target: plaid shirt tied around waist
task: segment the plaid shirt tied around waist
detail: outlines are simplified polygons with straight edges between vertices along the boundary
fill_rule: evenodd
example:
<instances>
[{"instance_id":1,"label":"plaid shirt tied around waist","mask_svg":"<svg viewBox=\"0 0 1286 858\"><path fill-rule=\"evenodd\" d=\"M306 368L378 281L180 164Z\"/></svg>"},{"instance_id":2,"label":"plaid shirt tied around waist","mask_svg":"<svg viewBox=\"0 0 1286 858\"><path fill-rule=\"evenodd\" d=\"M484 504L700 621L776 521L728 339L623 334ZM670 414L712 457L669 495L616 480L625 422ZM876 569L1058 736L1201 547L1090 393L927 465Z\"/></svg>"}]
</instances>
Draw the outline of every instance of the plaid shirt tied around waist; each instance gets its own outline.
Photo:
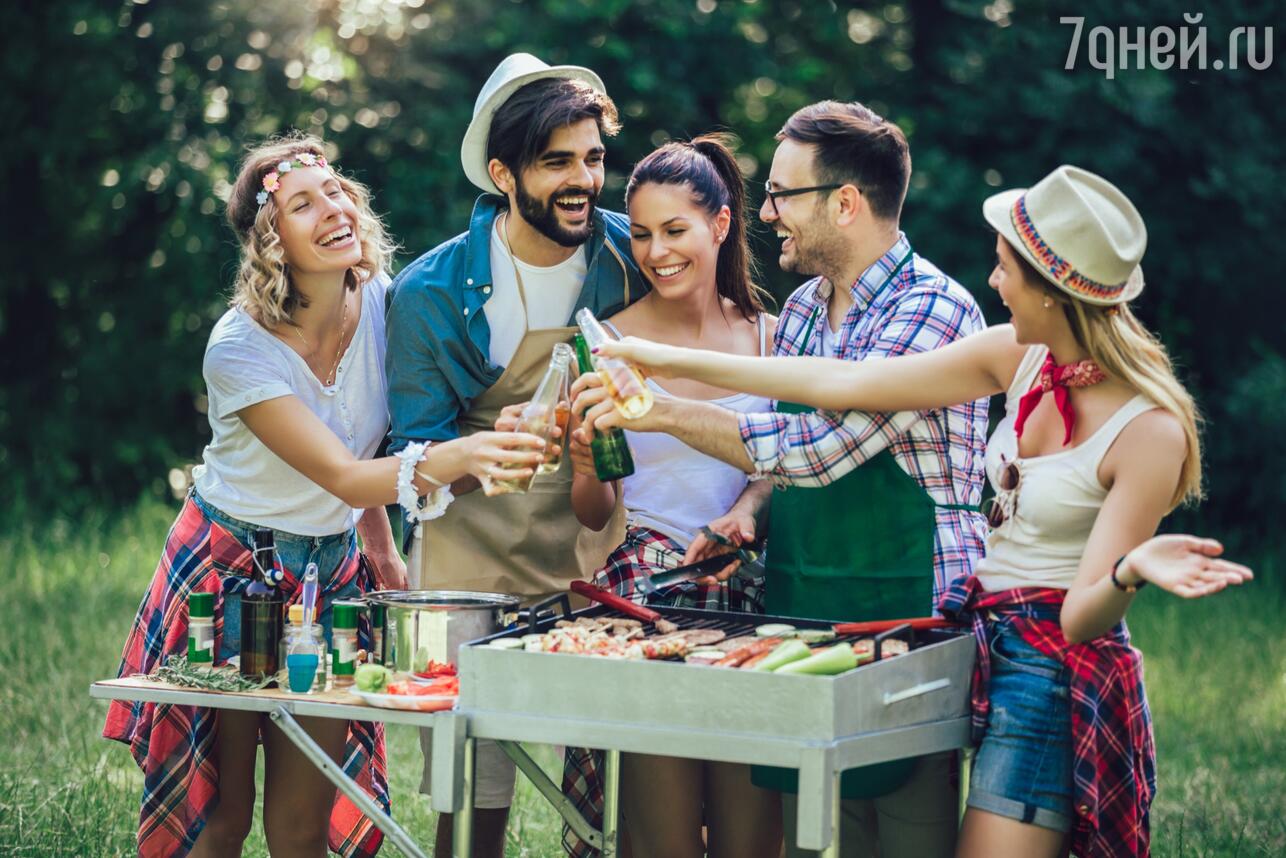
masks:
<instances>
[{"instance_id":1,"label":"plaid shirt tied around waist","mask_svg":"<svg viewBox=\"0 0 1286 858\"><path fill-rule=\"evenodd\" d=\"M218 800L219 780L215 752L215 709L129 701L111 702L102 736L127 743L145 778L137 841L139 855L148 858L180 858L190 851ZM214 652L219 653L223 624L223 593L243 590L252 576L251 551L224 528L207 518L189 497L170 532L158 568L140 606L124 648L118 677L150 673L173 654L187 654L188 596L193 592L214 592L216 603ZM389 808L383 724L351 721L340 766L387 812ZM378 853L384 835L346 796L338 793L330 815L329 848L345 858L370 858ZM356 580L363 592L371 590L372 576L360 554L353 552L320 591L323 598ZM288 605L301 599L300 581L284 568L285 578L278 586ZM361 631L369 645L369 625Z\"/></svg>"},{"instance_id":2,"label":"plaid shirt tied around waist","mask_svg":"<svg viewBox=\"0 0 1286 858\"><path fill-rule=\"evenodd\" d=\"M827 486L888 448L900 468L919 484L938 507L935 512L933 601L924 608L931 610L951 581L970 574L985 550L986 522L976 510L982 494L987 423L987 399L926 412L837 412L744 414L738 417L742 440L757 475L781 486ZM837 334L840 359L862 361L935 350L985 328L981 312L970 293L914 251L904 234L849 288L853 302ZM824 356L822 337L832 285L819 277L801 287L787 300L779 319L774 340L774 355Z\"/></svg>"},{"instance_id":3,"label":"plaid shirt tied around waist","mask_svg":"<svg viewBox=\"0 0 1286 858\"><path fill-rule=\"evenodd\" d=\"M986 593L976 576L954 581L939 605L944 617L971 623L978 644L972 688L972 721L976 741L986 732L989 710L990 651L987 624L989 614L1010 625L1026 643L1069 668L1073 767L1073 802L1076 816L1071 835L1071 853L1079 858L1146 858L1150 853L1149 810L1156 791L1155 751L1150 713L1144 690L1141 653L1132 647L1124 621L1099 638L1079 644L1068 644L1061 631L1060 612L1067 591L1047 588L1024 588Z\"/></svg>"}]
</instances>

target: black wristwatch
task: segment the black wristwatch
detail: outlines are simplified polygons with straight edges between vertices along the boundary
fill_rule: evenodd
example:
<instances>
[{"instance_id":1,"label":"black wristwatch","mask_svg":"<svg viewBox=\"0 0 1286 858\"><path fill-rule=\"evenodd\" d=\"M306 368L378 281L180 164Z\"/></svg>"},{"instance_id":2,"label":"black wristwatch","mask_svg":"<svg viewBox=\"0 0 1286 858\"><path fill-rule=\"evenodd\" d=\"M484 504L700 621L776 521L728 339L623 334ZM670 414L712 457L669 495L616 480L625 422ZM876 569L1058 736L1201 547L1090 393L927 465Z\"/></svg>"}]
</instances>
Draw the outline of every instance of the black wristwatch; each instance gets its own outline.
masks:
<instances>
[{"instance_id":1,"label":"black wristwatch","mask_svg":"<svg viewBox=\"0 0 1286 858\"><path fill-rule=\"evenodd\" d=\"M1126 585L1119 581L1117 577L1117 571L1122 562L1127 558L1125 554L1113 564L1110 575L1111 582L1115 588L1122 592L1129 594L1133 594L1147 584L1147 580L1141 579L1136 585Z\"/></svg>"}]
</instances>

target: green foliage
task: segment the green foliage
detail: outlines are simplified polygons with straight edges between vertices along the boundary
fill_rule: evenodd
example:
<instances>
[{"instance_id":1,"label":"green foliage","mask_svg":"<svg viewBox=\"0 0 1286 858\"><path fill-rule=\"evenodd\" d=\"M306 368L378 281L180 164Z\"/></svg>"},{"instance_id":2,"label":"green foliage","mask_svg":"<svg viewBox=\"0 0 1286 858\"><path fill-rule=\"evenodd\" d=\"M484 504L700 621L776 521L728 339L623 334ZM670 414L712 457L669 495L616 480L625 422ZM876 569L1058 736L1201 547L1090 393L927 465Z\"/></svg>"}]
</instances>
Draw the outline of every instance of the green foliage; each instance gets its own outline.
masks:
<instances>
[{"instance_id":1,"label":"green foliage","mask_svg":"<svg viewBox=\"0 0 1286 858\"><path fill-rule=\"evenodd\" d=\"M301 2L120 3L63 0L35 5L7 22L0 104L9 120L1 164L13 213L5 238L11 270L0 282L0 486L10 495L69 508L92 499L164 492L167 469L195 460L208 436L200 364L205 338L224 308L236 247L221 220L222 202L244 144L292 127L323 133L343 169L369 184L409 259L462 229L476 192L461 175L457 147L478 89L503 54L526 49L548 61L588 65L601 73L621 109L626 130L611 145L607 204L618 206L629 165L662 141L724 127L738 132L753 186L764 181L774 148L773 135L793 109L821 98L860 99L905 127L916 166L903 224L919 250L979 294L990 319L1001 320L1001 308L985 285L993 247L978 208L989 192L1034 181L1058 163L1073 162L1112 177L1137 201L1152 230L1141 315L1170 346L1208 416L1207 455L1211 504L1174 522L1231 537L1254 530L1284 498L1280 478L1256 464L1275 427L1264 415L1281 383L1263 369L1286 352L1279 313L1280 256L1270 232L1284 217L1280 144L1286 122L1281 64L1265 70L1121 70L1111 81L1082 58L1071 72L1063 68L1072 31L1058 16L1084 15L1087 26L1183 26L1182 6L1159 2L1010 3L975 0L906 0L879 5L775 0L305 0ZM1213 58L1235 26L1270 26L1272 3L1236 0L1205 10ZM796 283L775 269L772 240L761 230L756 240L773 291L782 298Z\"/></svg>"}]
</instances>

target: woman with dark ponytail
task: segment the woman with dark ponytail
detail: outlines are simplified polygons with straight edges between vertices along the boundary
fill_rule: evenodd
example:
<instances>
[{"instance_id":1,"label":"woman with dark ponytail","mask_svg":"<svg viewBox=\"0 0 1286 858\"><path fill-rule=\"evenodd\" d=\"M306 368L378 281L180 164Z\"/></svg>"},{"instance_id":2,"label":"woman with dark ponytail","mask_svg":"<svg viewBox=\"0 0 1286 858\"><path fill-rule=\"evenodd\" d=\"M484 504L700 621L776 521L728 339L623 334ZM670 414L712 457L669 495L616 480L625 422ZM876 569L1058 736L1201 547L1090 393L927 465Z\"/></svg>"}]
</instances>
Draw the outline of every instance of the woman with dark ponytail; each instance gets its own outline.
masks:
<instances>
[{"instance_id":1,"label":"woman with dark ponytail","mask_svg":"<svg viewBox=\"0 0 1286 858\"><path fill-rule=\"evenodd\" d=\"M747 356L769 355L776 319L764 312L764 291L753 282L756 268L748 246L744 179L726 137L708 134L689 142L671 142L636 164L626 189L634 258L652 290L606 323L616 334ZM595 582L639 603L762 613L762 578L746 569L723 584L710 579L671 586L644 597L637 586L639 580L682 564L692 542L706 524L724 515L744 490L748 477L736 468L699 453L669 435L627 432L636 467L635 474L612 484L598 481L585 434L574 432L568 447L575 469L572 497L576 514L584 525L598 530L606 525L619 498L627 511L627 536L599 572ZM621 795L624 832L635 856L778 856L781 842L779 795L752 785L747 766L659 756L625 754L622 763ZM598 794L594 751L568 748L564 789L592 821L602 812L591 798ZM768 410L770 401L709 385L679 382L662 387L649 379L654 395L710 400L735 411ZM594 852L569 831L564 836L569 854L581 858ZM587 396L607 396L589 373L579 381L573 395L588 386Z\"/></svg>"}]
</instances>

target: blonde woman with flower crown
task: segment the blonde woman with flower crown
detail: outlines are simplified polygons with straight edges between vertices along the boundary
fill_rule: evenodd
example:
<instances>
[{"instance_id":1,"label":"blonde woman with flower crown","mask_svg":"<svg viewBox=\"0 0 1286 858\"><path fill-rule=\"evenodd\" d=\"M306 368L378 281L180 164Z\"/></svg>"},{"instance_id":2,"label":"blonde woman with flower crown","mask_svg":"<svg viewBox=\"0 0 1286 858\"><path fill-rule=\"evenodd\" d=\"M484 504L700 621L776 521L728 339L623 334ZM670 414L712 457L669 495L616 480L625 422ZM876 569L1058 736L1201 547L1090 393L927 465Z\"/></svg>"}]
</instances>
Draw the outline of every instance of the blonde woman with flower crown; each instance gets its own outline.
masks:
<instances>
[{"instance_id":1,"label":"blonde woman with flower crown","mask_svg":"<svg viewBox=\"0 0 1286 858\"><path fill-rule=\"evenodd\" d=\"M1180 535L1152 536L1174 506L1201 497L1200 451L1195 404L1175 377L1163 346L1133 316L1127 303L1140 295L1146 231L1140 214L1120 190L1096 174L1064 165L1029 189L1006 191L987 200L983 215L996 231L996 264L989 281L1013 316L1009 321L934 352L861 363L807 357L749 358L628 340L603 347L657 375L680 377L829 410L920 411L1005 393L1007 412L990 439L986 465L995 493L986 555L971 577L956 582L942 601L943 613L973 622L980 646L974 685L974 736L980 740L957 855L963 858L1053 858L1067 848L1082 858L1149 854L1148 812L1155 790L1154 748L1138 650L1132 649L1123 618L1138 589L1148 583L1190 599L1248 580L1251 570L1221 559L1217 541ZM637 429L684 432L689 444L694 430L667 426L665 405L660 402ZM586 417L602 429L622 421L600 408Z\"/></svg>"},{"instance_id":2,"label":"blonde woman with flower crown","mask_svg":"<svg viewBox=\"0 0 1286 858\"><path fill-rule=\"evenodd\" d=\"M272 529L283 576L277 588L288 604L296 600L306 564L316 563L320 571L319 619L329 642L332 602L373 589L405 586L405 567L395 549L384 506L398 501L419 519L440 515L452 498L446 486L465 475L497 476L504 466L532 468L541 460L541 440L529 435L485 432L430 448L416 444L394 457L371 459L388 428L383 312L391 247L365 188L329 165L319 139L295 135L256 146L245 157L227 204L227 218L240 243L241 257L231 309L214 325L203 364L213 434L126 643L119 674L149 673L169 656L186 651L188 595L200 591L215 593L215 664L239 654L241 596L249 580L251 537L256 529ZM328 846L344 855L373 856L382 835L262 714L115 701L110 709L103 735L129 744L146 778L137 845L142 856L239 855L253 818L257 746L261 738L265 756L263 816L267 842L273 857L324 855ZM384 806L388 807L382 732L377 724L299 718L306 731Z\"/></svg>"}]
</instances>

